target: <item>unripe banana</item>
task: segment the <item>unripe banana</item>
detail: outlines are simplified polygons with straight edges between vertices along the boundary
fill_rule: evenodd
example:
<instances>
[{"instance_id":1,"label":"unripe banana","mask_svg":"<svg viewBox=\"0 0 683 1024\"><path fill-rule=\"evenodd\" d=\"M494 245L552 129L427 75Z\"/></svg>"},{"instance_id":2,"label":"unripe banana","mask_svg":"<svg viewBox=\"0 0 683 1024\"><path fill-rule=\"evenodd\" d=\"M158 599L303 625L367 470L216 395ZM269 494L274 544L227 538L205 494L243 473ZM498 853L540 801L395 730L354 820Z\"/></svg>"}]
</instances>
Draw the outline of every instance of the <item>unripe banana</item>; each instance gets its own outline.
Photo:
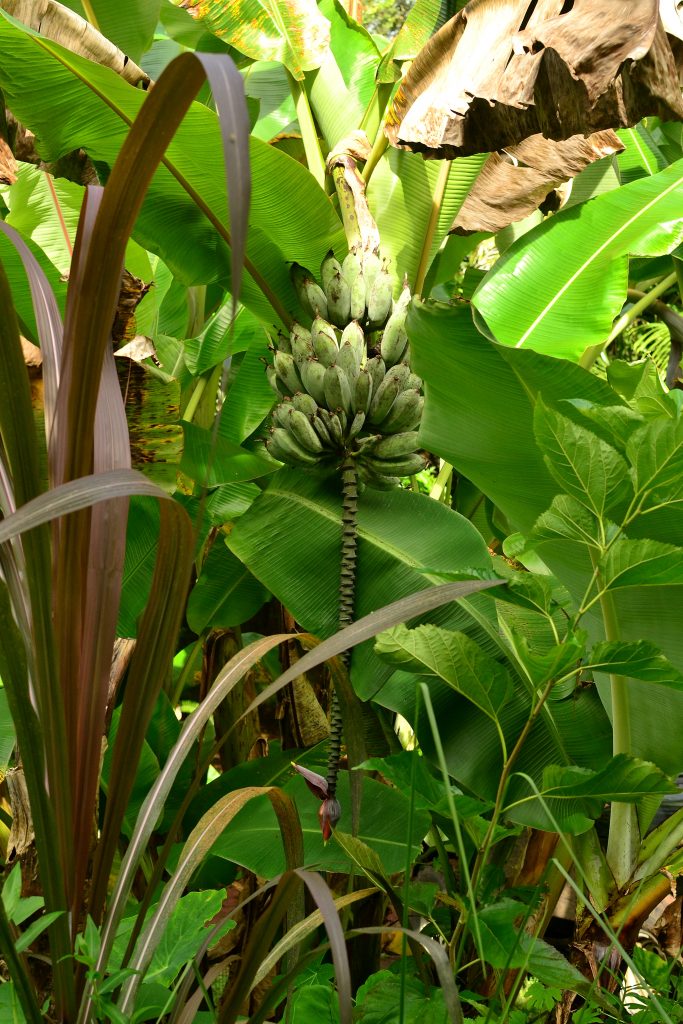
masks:
<instances>
[{"instance_id":1,"label":"unripe banana","mask_svg":"<svg viewBox=\"0 0 683 1024\"><path fill-rule=\"evenodd\" d=\"M301 374L305 389L314 399L320 405L325 405L324 379L326 370L322 363L317 358L310 358L301 365Z\"/></svg>"},{"instance_id":2,"label":"unripe banana","mask_svg":"<svg viewBox=\"0 0 683 1024\"><path fill-rule=\"evenodd\" d=\"M332 365L336 360L338 352L338 344L336 334L333 326L321 317L316 317L313 322L311 331L312 335L312 342L314 353L320 361L326 367Z\"/></svg>"},{"instance_id":3,"label":"unripe banana","mask_svg":"<svg viewBox=\"0 0 683 1024\"><path fill-rule=\"evenodd\" d=\"M363 427L365 422L365 412L357 412L352 421L347 433L347 442L351 442L359 434Z\"/></svg>"},{"instance_id":4,"label":"unripe banana","mask_svg":"<svg viewBox=\"0 0 683 1024\"><path fill-rule=\"evenodd\" d=\"M405 323L407 315L406 311L395 311L389 318L381 338L380 349L381 355L388 367L400 362L408 344L408 337L405 327Z\"/></svg>"},{"instance_id":5,"label":"unripe banana","mask_svg":"<svg viewBox=\"0 0 683 1024\"><path fill-rule=\"evenodd\" d=\"M327 304L329 319L339 327L344 327L350 319L351 289L340 273L336 273L332 277L326 290Z\"/></svg>"},{"instance_id":6,"label":"unripe banana","mask_svg":"<svg viewBox=\"0 0 683 1024\"><path fill-rule=\"evenodd\" d=\"M349 251L343 262L341 272L351 290L357 277L362 271L363 262L361 253L356 247L352 247Z\"/></svg>"},{"instance_id":7,"label":"unripe banana","mask_svg":"<svg viewBox=\"0 0 683 1024\"><path fill-rule=\"evenodd\" d=\"M378 434L371 435L367 435L357 440L355 448L355 454L358 455L366 451L372 453L377 442L381 439L382 435Z\"/></svg>"},{"instance_id":8,"label":"unripe banana","mask_svg":"<svg viewBox=\"0 0 683 1024\"><path fill-rule=\"evenodd\" d=\"M293 394L303 389L303 385L297 370L294 356L288 353L276 351L274 357L274 364L275 370L280 381L289 392Z\"/></svg>"},{"instance_id":9,"label":"unripe banana","mask_svg":"<svg viewBox=\"0 0 683 1024\"><path fill-rule=\"evenodd\" d=\"M310 417L315 416L318 410L318 405L312 396L305 392L299 392L292 397L291 404L293 407Z\"/></svg>"},{"instance_id":10,"label":"unripe banana","mask_svg":"<svg viewBox=\"0 0 683 1024\"><path fill-rule=\"evenodd\" d=\"M304 449L287 429L276 427L271 432L270 436L265 443L267 450L272 457L291 465L297 465L312 466L318 464L320 457Z\"/></svg>"},{"instance_id":11,"label":"unripe banana","mask_svg":"<svg viewBox=\"0 0 683 1024\"><path fill-rule=\"evenodd\" d=\"M401 482L399 477L391 477L379 475L375 473L367 466L360 462L359 467L360 477L367 485L375 489L382 490L391 490L399 487Z\"/></svg>"},{"instance_id":12,"label":"unripe banana","mask_svg":"<svg viewBox=\"0 0 683 1024\"><path fill-rule=\"evenodd\" d=\"M292 408L291 400L287 399L274 407L272 414L272 421L276 426L287 427L289 414Z\"/></svg>"},{"instance_id":13,"label":"unripe banana","mask_svg":"<svg viewBox=\"0 0 683 1024\"><path fill-rule=\"evenodd\" d=\"M383 325L391 313L392 299L392 280L384 266L375 278L367 296L367 316L371 324Z\"/></svg>"},{"instance_id":14,"label":"unripe banana","mask_svg":"<svg viewBox=\"0 0 683 1024\"><path fill-rule=\"evenodd\" d=\"M410 476L422 471L426 467L427 463L426 457L419 453L413 453L405 456L388 459L378 458L372 455L363 455L364 460L371 470L379 475L394 477Z\"/></svg>"},{"instance_id":15,"label":"unripe banana","mask_svg":"<svg viewBox=\"0 0 683 1024\"><path fill-rule=\"evenodd\" d=\"M337 363L325 369L324 385L326 404L329 410L336 412L340 409L347 413L352 409L350 383L345 371Z\"/></svg>"},{"instance_id":16,"label":"unripe banana","mask_svg":"<svg viewBox=\"0 0 683 1024\"><path fill-rule=\"evenodd\" d=\"M389 434L413 430L418 427L421 418L424 401L423 397L416 390L405 390L398 395L385 418L377 424L379 430L384 434Z\"/></svg>"},{"instance_id":17,"label":"unripe banana","mask_svg":"<svg viewBox=\"0 0 683 1024\"><path fill-rule=\"evenodd\" d=\"M321 414L324 418L324 421L334 445L338 447L342 447L344 442L344 437L340 419L337 415L326 410L321 410Z\"/></svg>"},{"instance_id":18,"label":"unripe banana","mask_svg":"<svg viewBox=\"0 0 683 1024\"><path fill-rule=\"evenodd\" d=\"M391 374L397 377L401 385L401 390L405 390L407 386L407 382L411 375L410 367L405 363L399 363L391 368Z\"/></svg>"},{"instance_id":19,"label":"unripe banana","mask_svg":"<svg viewBox=\"0 0 683 1024\"><path fill-rule=\"evenodd\" d=\"M328 318L327 300L325 294L315 280L311 272L297 263L293 263L291 267L291 278L300 303L305 311L313 318L317 315Z\"/></svg>"},{"instance_id":20,"label":"unripe banana","mask_svg":"<svg viewBox=\"0 0 683 1024\"><path fill-rule=\"evenodd\" d=\"M266 374L268 382L272 389L279 399L281 399L289 395L288 391L281 383L273 365L266 365Z\"/></svg>"},{"instance_id":21,"label":"unripe banana","mask_svg":"<svg viewBox=\"0 0 683 1024\"><path fill-rule=\"evenodd\" d=\"M363 272L361 271L354 280L350 288L350 308L349 315L352 320L361 320L365 319L367 290L365 279Z\"/></svg>"},{"instance_id":22,"label":"unripe banana","mask_svg":"<svg viewBox=\"0 0 683 1024\"><path fill-rule=\"evenodd\" d=\"M418 431L408 431L381 437L371 448L371 455L382 458L393 458L412 454L418 446Z\"/></svg>"},{"instance_id":23,"label":"unripe banana","mask_svg":"<svg viewBox=\"0 0 683 1024\"><path fill-rule=\"evenodd\" d=\"M340 344L343 345L348 342L353 348L356 354L357 364L358 368L364 365L367 359L367 354L364 333L358 321L352 320L343 330Z\"/></svg>"},{"instance_id":24,"label":"unripe banana","mask_svg":"<svg viewBox=\"0 0 683 1024\"><path fill-rule=\"evenodd\" d=\"M359 369L356 353L351 343L347 342L341 345L338 354L337 363L342 369L346 375L348 380L352 395L355 390L355 384Z\"/></svg>"},{"instance_id":25,"label":"unripe banana","mask_svg":"<svg viewBox=\"0 0 683 1024\"><path fill-rule=\"evenodd\" d=\"M317 414L312 419L312 425L322 443L323 447L335 448L336 445L330 434L323 415L327 410L319 409Z\"/></svg>"},{"instance_id":26,"label":"unripe banana","mask_svg":"<svg viewBox=\"0 0 683 1024\"><path fill-rule=\"evenodd\" d=\"M287 352L291 352L291 345L290 340L283 332L279 330L277 335L277 339L275 343L274 348ZM293 326L297 326L296 324Z\"/></svg>"},{"instance_id":27,"label":"unripe banana","mask_svg":"<svg viewBox=\"0 0 683 1024\"><path fill-rule=\"evenodd\" d=\"M416 373L411 373L406 384L406 389L414 389L422 392L423 386L423 381Z\"/></svg>"},{"instance_id":28,"label":"unripe banana","mask_svg":"<svg viewBox=\"0 0 683 1024\"><path fill-rule=\"evenodd\" d=\"M393 313L397 313L403 311L407 312L412 297L408 281L407 275L405 275L401 292L393 307Z\"/></svg>"},{"instance_id":29,"label":"unripe banana","mask_svg":"<svg viewBox=\"0 0 683 1024\"><path fill-rule=\"evenodd\" d=\"M356 379L355 383L353 399L353 406L356 412L364 412L366 415L369 409L372 392L372 379L367 369L361 368Z\"/></svg>"},{"instance_id":30,"label":"unripe banana","mask_svg":"<svg viewBox=\"0 0 683 1024\"><path fill-rule=\"evenodd\" d=\"M371 424L379 426L389 412L396 398L401 390L401 383L399 377L391 371L385 377L374 394L372 398L368 414L368 420Z\"/></svg>"},{"instance_id":31,"label":"unripe banana","mask_svg":"<svg viewBox=\"0 0 683 1024\"><path fill-rule=\"evenodd\" d=\"M342 272L342 266L335 257L332 249L330 249L324 258L321 265L321 282L323 290L327 293L328 286L330 281L335 274Z\"/></svg>"},{"instance_id":32,"label":"unripe banana","mask_svg":"<svg viewBox=\"0 0 683 1024\"><path fill-rule=\"evenodd\" d=\"M341 425L342 431L342 435L345 436L349 422L348 417L344 409L340 409L336 410L336 414L339 419Z\"/></svg>"},{"instance_id":33,"label":"unripe banana","mask_svg":"<svg viewBox=\"0 0 683 1024\"><path fill-rule=\"evenodd\" d=\"M378 252L371 251L363 253L363 263L362 265L366 289L366 294L368 297L375 279L381 270L382 264Z\"/></svg>"},{"instance_id":34,"label":"unripe banana","mask_svg":"<svg viewBox=\"0 0 683 1024\"><path fill-rule=\"evenodd\" d=\"M290 351L298 365L314 355L311 334L311 332L299 325L295 323L290 334Z\"/></svg>"},{"instance_id":35,"label":"unripe banana","mask_svg":"<svg viewBox=\"0 0 683 1024\"><path fill-rule=\"evenodd\" d=\"M322 450L322 444L309 419L304 413L294 408L292 408L289 414L288 428L295 439L308 451L314 453L320 453Z\"/></svg>"},{"instance_id":36,"label":"unripe banana","mask_svg":"<svg viewBox=\"0 0 683 1024\"><path fill-rule=\"evenodd\" d=\"M365 368L370 374L372 382L372 395L376 394L377 390L384 379L386 374L386 367L383 359L379 356L375 356L367 361Z\"/></svg>"}]
</instances>

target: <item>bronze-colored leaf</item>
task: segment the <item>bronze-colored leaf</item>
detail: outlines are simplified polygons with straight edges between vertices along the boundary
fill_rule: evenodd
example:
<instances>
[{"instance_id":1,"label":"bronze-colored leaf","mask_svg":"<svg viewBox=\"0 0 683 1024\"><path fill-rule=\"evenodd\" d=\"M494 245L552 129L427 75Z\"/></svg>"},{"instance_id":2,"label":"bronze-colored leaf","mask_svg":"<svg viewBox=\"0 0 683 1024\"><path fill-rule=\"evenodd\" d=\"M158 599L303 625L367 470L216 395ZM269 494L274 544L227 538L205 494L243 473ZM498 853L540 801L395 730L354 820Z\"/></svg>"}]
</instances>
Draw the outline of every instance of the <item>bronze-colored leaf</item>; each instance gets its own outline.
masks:
<instances>
[{"instance_id":1,"label":"bronze-colored leaf","mask_svg":"<svg viewBox=\"0 0 683 1024\"><path fill-rule=\"evenodd\" d=\"M4 139L0 137L0 183L11 185L15 183L17 179L17 166L15 158L8 144Z\"/></svg>"},{"instance_id":2,"label":"bronze-colored leaf","mask_svg":"<svg viewBox=\"0 0 683 1024\"><path fill-rule=\"evenodd\" d=\"M633 125L648 114L665 119L683 119L683 109L674 54L659 15L658 0L512 0L471 0L422 49L398 89L384 128L392 144L440 159L500 150L539 134L551 139L564 140L602 130Z\"/></svg>"},{"instance_id":3,"label":"bronze-colored leaf","mask_svg":"<svg viewBox=\"0 0 683 1024\"><path fill-rule=\"evenodd\" d=\"M536 135L502 152L490 155L459 211L451 229L453 233L462 234L481 231L494 234L511 223L521 221L540 206L550 192L561 183L578 175L589 163L621 151L624 147L614 132L609 130L592 134L586 138L578 136L558 142Z\"/></svg>"}]
</instances>

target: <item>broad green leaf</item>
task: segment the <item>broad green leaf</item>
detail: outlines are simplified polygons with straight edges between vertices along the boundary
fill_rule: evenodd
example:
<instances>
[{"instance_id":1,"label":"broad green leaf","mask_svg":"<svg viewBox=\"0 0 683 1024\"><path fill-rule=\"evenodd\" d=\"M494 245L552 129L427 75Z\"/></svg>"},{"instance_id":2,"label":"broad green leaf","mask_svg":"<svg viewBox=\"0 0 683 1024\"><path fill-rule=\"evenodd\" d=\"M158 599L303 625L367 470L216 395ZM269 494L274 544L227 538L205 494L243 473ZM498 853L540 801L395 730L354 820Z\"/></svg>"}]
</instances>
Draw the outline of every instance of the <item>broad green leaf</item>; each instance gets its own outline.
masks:
<instances>
[{"instance_id":1,"label":"broad green leaf","mask_svg":"<svg viewBox=\"0 0 683 1024\"><path fill-rule=\"evenodd\" d=\"M578 673L585 650L585 634L578 633L566 636L561 644L554 644L541 651L534 650L523 635L511 635L511 641L518 656L536 686L541 687L550 680L559 678L573 671Z\"/></svg>"},{"instance_id":2,"label":"broad green leaf","mask_svg":"<svg viewBox=\"0 0 683 1024\"><path fill-rule=\"evenodd\" d=\"M185 444L179 468L201 486L214 487L221 484L252 480L274 472L279 464L244 449L218 434L214 439L213 431L205 430L190 423L182 422Z\"/></svg>"},{"instance_id":3,"label":"broad green leaf","mask_svg":"<svg viewBox=\"0 0 683 1024\"><path fill-rule=\"evenodd\" d=\"M338 572L321 572L321 566L338 566L341 548L341 498L339 481L285 469L278 473L248 511L235 524L228 541L230 547L267 589L283 602L303 628L323 637L334 633L338 619ZM424 567L452 570L465 566L490 566L490 557L481 535L467 520L429 498L402 490L383 492L367 489L360 495L358 509L358 564L356 594L356 616L382 606L388 593L397 598L424 589L439 579L420 570ZM354 684L362 699L372 696L390 672L372 653L372 644L353 654ZM456 605L429 616L429 621L465 628L472 622Z\"/></svg>"},{"instance_id":4,"label":"broad green leaf","mask_svg":"<svg viewBox=\"0 0 683 1024\"><path fill-rule=\"evenodd\" d=\"M86 11L81 0L68 0L67 6L88 20L94 14L93 26L109 39L130 58L137 63L145 52L150 48L159 17L160 7L160 0L89 0L88 7L90 11Z\"/></svg>"},{"instance_id":5,"label":"broad green leaf","mask_svg":"<svg viewBox=\"0 0 683 1024\"><path fill-rule=\"evenodd\" d=\"M144 95L107 68L100 67L43 38L29 34L0 11L0 48L3 52L0 85L14 114L35 133L42 158L52 160L81 146L99 165L112 166L130 125L144 101ZM136 225L135 238L146 248L160 255L169 268L188 285L230 279L229 254L224 242L182 185L186 181L217 221L226 225L227 204L222 148L217 115L201 103L194 103L167 149L166 164L155 174ZM247 254L260 276L277 293L286 310L297 308L286 261L295 259L315 269L330 246L343 250L345 242L340 222L330 201L303 166L256 138L250 140L252 196ZM243 302L269 325L277 320L277 315L246 267L242 293Z\"/></svg>"},{"instance_id":6,"label":"broad green leaf","mask_svg":"<svg viewBox=\"0 0 683 1024\"><path fill-rule=\"evenodd\" d=\"M26 239L32 239L41 249L62 275L68 274L76 229L83 199L84 187L61 178L53 178L49 173L29 164L21 163L18 168L17 181L11 186L1 186L0 190L9 208L9 213L5 219L12 226Z\"/></svg>"},{"instance_id":7,"label":"broad green leaf","mask_svg":"<svg viewBox=\"0 0 683 1024\"><path fill-rule=\"evenodd\" d=\"M608 589L641 586L683 585L683 548L651 540L633 540L622 538L613 545L601 562L605 583Z\"/></svg>"},{"instance_id":8,"label":"broad green leaf","mask_svg":"<svg viewBox=\"0 0 683 1024\"><path fill-rule=\"evenodd\" d=\"M407 796L365 777L362 786L363 793L358 838L378 854L388 874L403 870L409 844L413 854L429 826L428 815L422 811L414 811L412 833L408 834L409 804ZM284 871L284 859L277 820L267 797L252 800L235 818L212 848L212 854L240 864L262 877L272 878ZM310 792L302 778L296 777L283 790L295 800L301 820L304 840L304 863L325 870L350 872L351 863L339 846L333 843L324 844L318 818L319 801ZM349 821L351 802L348 773L341 771L337 793L342 807L343 821Z\"/></svg>"},{"instance_id":9,"label":"broad green leaf","mask_svg":"<svg viewBox=\"0 0 683 1024\"><path fill-rule=\"evenodd\" d=\"M602 406L580 401L570 403L588 422L589 429L594 432L623 455L626 450L627 443L634 432L643 422L643 418L638 411L625 405Z\"/></svg>"},{"instance_id":10,"label":"broad green leaf","mask_svg":"<svg viewBox=\"0 0 683 1024\"><path fill-rule=\"evenodd\" d=\"M628 472L626 463L616 450L594 434L548 406L538 397L534 418L534 432L548 469L563 489L585 506L599 518L610 508L626 497L628 493Z\"/></svg>"},{"instance_id":11,"label":"broad green leaf","mask_svg":"<svg viewBox=\"0 0 683 1024\"><path fill-rule=\"evenodd\" d=\"M236 518L246 512L260 492L260 488L251 483L224 484L212 492L206 503L206 511L211 523L215 525L221 525Z\"/></svg>"},{"instance_id":12,"label":"broad green leaf","mask_svg":"<svg viewBox=\"0 0 683 1024\"><path fill-rule=\"evenodd\" d=\"M268 346L255 344L244 355L234 378L230 383L227 397L221 412L218 435L236 443L240 444L256 430L272 408L275 397L264 372L264 360L269 358Z\"/></svg>"},{"instance_id":13,"label":"broad green leaf","mask_svg":"<svg viewBox=\"0 0 683 1024\"><path fill-rule=\"evenodd\" d=\"M404 986L400 974L386 970L382 970L370 976L358 990L354 1018L355 1024L397 1024L401 1019L401 1024L447 1024L449 1017L441 989L436 987L426 992L424 985L411 974L407 974ZM399 1018L399 1005L403 1006L403 1016Z\"/></svg>"},{"instance_id":14,"label":"broad green leaf","mask_svg":"<svg viewBox=\"0 0 683 1024\"><path fill-rule=\"evenodd\" d=\"M26 1024L26 1018L22 1009L15 985L12 981L7 981L0 985L0 1018L7 1024Z\"/></svg>"},{"instance_id":15,"label":"broad green leaf","mask_svg":"<svg viewBox=\"0 0 683 1024\"><path fill-rule=\"evenodd\" d=\"M390 148L373 172L367 191L369 205L380 231L382 254L392 259L390 271L396 277L397 288L404 275L408 275L410 286L414 285L433 208L433 198L441 171L442 161L425 161L420 155ZM454 160L451 164L435 230L431 239L427 260L427 268L436 255L471 187L486 159L484 154Z\"/></svg>"},{"instance_id":16,"label":"broad green leaf","mask_svg":"<svg viewBox=\"0 0 683 1024\"><path fill-rule=\"evenodd\" d=\"M212 547L188 601L187 618L189 626L195 633L200 634L207 628L226 628L239 625L253 616L267 599L268 592L220 539Z\"/></svg>"},{"instance_id":17,"label":"broad green leaf","mask_svg":"<svg viewBox=\"0 0 683 1024\"><path fill-rule=\"evenodd\" d=\"M551 540L558 537L595 547L600 544L600 534L598 521L595 515L578 499L562 493L554 497L549 509L540 515L533 529L532 536L533 540Z\"/></svg>"},{"instance_id":18,"label":"broad green leaf","mask_svg":"<svg viewBox=\"0 0 683 1024\"><path fill-rule=\"evenodd\" d=\"M288 1010L292 1024L338 1024L339 1020L339 1008L338 999L332 984L308 984L297 989L288 1005Z\"/></svg>"},{"instance_id":19,"label":"broad green leaf","mask_svg":"<svg viewBox=\"0 0 683 1024\"><path fill-rule=\"evenodd\" d=\"M679 161L663 171L600 196L581 206L580 217L574 209L556 214L524 236L495 264L474 296L474 304L499 342L516 347L528 347L553 355L578 360L587 347L604 342L626 296L629 254L655 256L671 252L683 239L680 199L683 182L683 161Z\"/></svg>"},{"instance_id":20,"label":"broad green leaf","mask_svg":"<svg viewBox=\"0 0 683 1024\"><path fill-rule=\"evenodd\" d=\"M416 0L400 30L383 57L379 80L383 82L393 82L400 77L399 68L393 64L414 58L428 40L454 12L450 4L445 4L440 0ZM462 6L461 1L457 6Z\"/></svg>"},{"instance_id":21,"label":"broad green leaf","mask_svg":"<svg viewBox=\"0 0 683 1024\"><path fill-rule=\"evenodd\" d=\"M377 771L401 792L410 792L414 794L415 806L427 810L438 810L442 813L447 802L447 795L443 784L429 769L427 760L417 751L403 750L399 753L382 758L372 758L357 767L369 771ZM465 795L455 788L451 787L455 807L460 818L465 819L486 813L492 806Z\"/></svg>"},{"instance_id":22,"label":"broad green leaf","mask_svg":"<svg viewBox=\"0 0 683 1024\"><path fill-rule=\"evenodd\" d=\"M157 503L148 499L132 498L130 502L126 539L126 548L121 597L117 625L117 636L131 638L137 636L137 622L146 605L153 576L159 532L160 515Z\"/></svg>"},{"instance_id":23,"label":"broad green leaf","mask_svg":"<svg viewBox=\"0 0 683 1024\"><path fill-rule=\"evenodd\" d=\"M234 0L230 3L217 4L208 0L195 0L183 6L190 8L194 17L200 20L214 34L254 60L280 61L296 79L304 78L303 73L319 67L328 49L330 28L327 19L318 11L315 0ZM181 0L173 0L178 5Z\"/></svg>"},{"instance_id":24,"label":"broad green leaf","mask_svg":"<svg viewBox=\"0 0 683 1024\"><path fill-rule=\"evenodd\" d=\"M612 388L629 402L636 404L638 399L647 398L662 398L665 392L657 371L656 367L651 359L644 359L634 362L629 362L619 359L614 359L607 368L607 379Z\"/></svg>"},{"instance_id":25,"label":"broad green leaf","mask_svg":"<svg viewBox=\"0 0 683 1024\"><path fill-rule=\"evenodd\" d=\"M595 645L587 657L587 667L593 671L602 672L640 679L657 684L678 689L683 688L683 675L669 662L655 644L642 640L633 642L621 641L604 642Z\"/></svg>"},{"instance_id":26,"label":"broad green leaf","mask_svg":"<svg viewBox=\"0 0 683 1024\"><path fill-rule=\"evenodd\" d=\"M663 418L644 425L632 435L627 445L626 453L632 468L632 480L637 494L648 494L645 507L657 504L661 501L679 500L683 495L683 418L672 420Z\"/></svg>"},{"instance_id":27,"label":"broad green leaf","mask_svg":"<svg viewBox=\"0 0 683 1024\"><path fill-rule=\"evenodd\" d=\"M497 721L499 711L510 695L511 679L505 668L486 654L472 641L463 634L450 632L431 625L424 625L409 629L405 626L399 626L379 635L375 645L375 652L390 664L419 676L439 678L474 704L490 718Z\"/></svg>"},{"instance_id":28,"label":"broad green leaf","mask_svg":"<svg viewBox=\"0 0 683 1024\"><path fill-rule=\"evenodd\" d=\"M248 350L252 344L257 344L266 340L263 328L257 319L243 305L239 308L233 324L231 308L233 300L229 297L208 320L198 336L184 340L183 350L185 362L192 375L201 375L224 361L228 355Z\"/></svg>"},{"instance_id":29,"label":"broad green leaf","mask_svg":"<svg viewBox=\"0 0 683 1024\"><path fill-rule=\"evenodd\" d=\"M291 93L286 70L281 64L273 61L255 61L242 71L246 96L257 99L259 103L259 116L252 132L254 136L268 142L280 133L293 130L296 125L296 109Z\"/></svg>"},{"instance_id":30,"label":"broad green leaf","mask_svg":"<svg viewBox=\"0 0 683 1024\"><path fill-rule=\"evenodd\" d=\"M616 156L622 183L626 184L637 179L654 175L668 166L669 162L658 145L652 133L644 124L640 123L630 128L618 130L617 135L626 148Z\"/></svg>"},{"instance_id":31,"label":"broad green leaf","mask_svg":"<svg viewBox=\"0 0 683 1024\"><path fill-rule=\"evenodd\" d=\"M4 688L0 688L0 771L5 772L9 764L16 741L14 726L9 710L6 693Z\"/></svg>"},{"instance_id":32,"label":"broad green leaf","mask_svg":"<svg viewBox=\"0 0 683 1024\"><path fill-rule=\"evenodd\" d=\"M147 980L170 985L183 965L195 956L207 934L209 924L222 907L225 892L208 890L201 892L190 892L180 899L174 909L145 976Z\"/></svg>"}]
</instances>

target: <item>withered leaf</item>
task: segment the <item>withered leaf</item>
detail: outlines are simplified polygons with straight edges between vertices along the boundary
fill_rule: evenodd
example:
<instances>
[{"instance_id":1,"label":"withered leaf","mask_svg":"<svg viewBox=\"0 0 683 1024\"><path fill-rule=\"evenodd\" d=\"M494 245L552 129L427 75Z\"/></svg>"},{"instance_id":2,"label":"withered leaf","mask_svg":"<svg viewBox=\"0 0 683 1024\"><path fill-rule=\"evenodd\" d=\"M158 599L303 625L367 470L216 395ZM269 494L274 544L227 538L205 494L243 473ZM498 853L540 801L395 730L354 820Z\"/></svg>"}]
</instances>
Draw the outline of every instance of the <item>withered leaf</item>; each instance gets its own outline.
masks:
<instances>
[{"instance_id":1,"label":"withered leaf","mask_svg":"<svg viewBox=\"0 0 683 1024\"><path fill-rule=\"evenodd\" d=\"M607 129L630 126L649 114L665 119L683 119L683 108L676 64L670 41L659 15L657 0L473 0L444 25L420 52L399 87L384 128L392 144L438 159L506 149L538 134L558 141Z\"/></svg>"},{"instance_id":2,"label":"withered leaf","mask_svg":"<svg viewBox=\"0 0 683 1024\"><path fill-rule=\"evenodd\" d=\"M15 183L17 179L17 164L11 149L8 144L4 139L0 138L0 183L11 185Z\"/></svg>"}]
</instances>

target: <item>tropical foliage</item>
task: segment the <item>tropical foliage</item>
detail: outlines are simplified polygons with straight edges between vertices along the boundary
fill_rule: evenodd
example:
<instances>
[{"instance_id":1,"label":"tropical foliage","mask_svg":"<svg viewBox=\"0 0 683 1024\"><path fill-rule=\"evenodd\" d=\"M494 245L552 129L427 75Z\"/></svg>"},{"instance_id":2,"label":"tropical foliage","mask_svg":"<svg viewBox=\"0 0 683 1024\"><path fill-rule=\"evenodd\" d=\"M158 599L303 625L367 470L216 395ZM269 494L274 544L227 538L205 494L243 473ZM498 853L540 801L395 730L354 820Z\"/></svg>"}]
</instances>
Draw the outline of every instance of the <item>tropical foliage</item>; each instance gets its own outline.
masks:
<instances>
[{"instance_id":1,"label":"tropical foliage","mask_svg":"<svg viewBox=\"0 0 683 1024\"><path fill-rule=\"evenodd\" d=\"M393 27L355 0L220 3L129 0L34 4L0 0L0 251L0 831L4 869L0 905L0 1021L295 1021L572 1021L679 1021L683 809L678 809L683 715L683 653L678 608L683 579L681 343L682 105L675 73L683 26L670 5L638 0L628 25L615 25L608 0L539 12L522 2L416 0ZM326 331L336 381L341 327L361 320L354 380L378 366L393 390L382 413L359 397L310 387L293 340ZM320 304L354 264L389 287L380 317L369 299L321 328ZM278 443L304 390L299 435L316 453L299 466ZM398 396L410 391L416 416L400 434Z\"/></svg>"}]
</instances>

